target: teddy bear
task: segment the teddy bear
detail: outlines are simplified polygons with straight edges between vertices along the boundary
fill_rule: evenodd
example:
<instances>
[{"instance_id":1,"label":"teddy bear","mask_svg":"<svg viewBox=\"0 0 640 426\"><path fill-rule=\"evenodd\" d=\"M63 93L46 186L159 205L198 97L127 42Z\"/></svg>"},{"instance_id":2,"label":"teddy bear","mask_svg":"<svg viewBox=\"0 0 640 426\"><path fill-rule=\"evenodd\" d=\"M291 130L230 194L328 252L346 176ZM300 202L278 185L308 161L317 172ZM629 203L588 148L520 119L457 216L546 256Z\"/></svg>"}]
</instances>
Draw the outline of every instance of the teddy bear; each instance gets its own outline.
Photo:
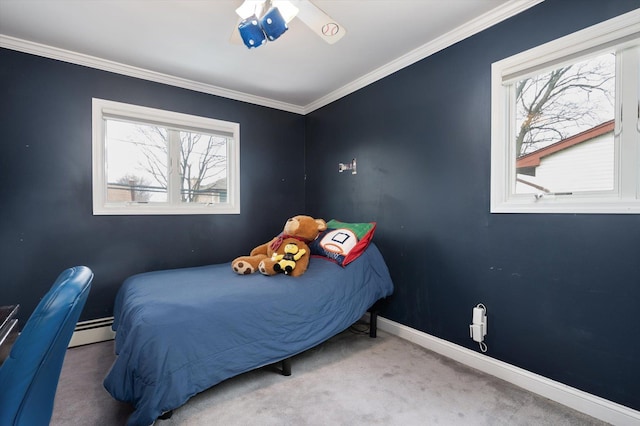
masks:
<instances>
[{"instance_id":1,"label":"teddy bear","mask_svg":"<svg viewBox=\"0 0 640 426\"><path fill-rule=\"evenodd\" d=\"M272 258L276 262L273 267L276 272L282 272L287 275L290 275L293 270L296 266L296 262L306 253L306 250L298 247L297 243L293 242L289 242L284 245L284 254L273 253Z\"/></svg>"},{"instance_id":2,"label":"teddy bear","mask_svg":"<svg viewBox=\"0 0 640 426\"><path fill-rule=\"evenodd\" d=\"M280 234L269 241L254 248L248 256L241 256L235 259L231 263L232 269L238 274L244 275L259 272L265 275L274 275L278 273L273 266L279 262L273 259L274 252L276 256L285 254L285 248L288 243L296 244L299 250L304 250L304 254L296 261L296 265L289 275L295 277L302 275L308 267L310 255L310 250L307 244L316 239L319 234L326 230L326 222L322 219L317 219L310 216L300 215L288 219L284 226L283 230Z\"/></svg>"}]
</instances>

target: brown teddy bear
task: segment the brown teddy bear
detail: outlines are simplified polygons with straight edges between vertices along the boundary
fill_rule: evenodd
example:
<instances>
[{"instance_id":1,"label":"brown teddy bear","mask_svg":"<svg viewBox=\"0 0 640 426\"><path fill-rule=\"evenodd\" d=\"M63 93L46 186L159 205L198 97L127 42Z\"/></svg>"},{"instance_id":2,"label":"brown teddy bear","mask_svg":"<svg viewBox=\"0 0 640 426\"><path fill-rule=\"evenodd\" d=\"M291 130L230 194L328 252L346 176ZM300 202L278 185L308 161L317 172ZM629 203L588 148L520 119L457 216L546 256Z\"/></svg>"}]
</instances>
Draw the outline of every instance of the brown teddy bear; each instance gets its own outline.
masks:
<instances>
[{"instance_id":1,"label":"brown teddy bear","mask_svg":"<svg viewBox=\"0 0 640 426\"><path fill-rule=\"evenodd\" d=\"M251 274L258 271L265 275L274 275L279 272L273 266L278 263L279 255L285 255L285 247L291 243L296 244L299 250L304 250L304 254L296 261L295 268L290 272L290 276L300 276L305 272L308 266L310 255L310 250L307 244L316 239L319 234L326 229L326 222L322 219L314 219L313 217L302 215L298 215L287 220L282 233L268 242L256 247L251 251L249 256L242 256L233 260L231 264L233 270L239 274Z\"/></svg>"}]
</instances>

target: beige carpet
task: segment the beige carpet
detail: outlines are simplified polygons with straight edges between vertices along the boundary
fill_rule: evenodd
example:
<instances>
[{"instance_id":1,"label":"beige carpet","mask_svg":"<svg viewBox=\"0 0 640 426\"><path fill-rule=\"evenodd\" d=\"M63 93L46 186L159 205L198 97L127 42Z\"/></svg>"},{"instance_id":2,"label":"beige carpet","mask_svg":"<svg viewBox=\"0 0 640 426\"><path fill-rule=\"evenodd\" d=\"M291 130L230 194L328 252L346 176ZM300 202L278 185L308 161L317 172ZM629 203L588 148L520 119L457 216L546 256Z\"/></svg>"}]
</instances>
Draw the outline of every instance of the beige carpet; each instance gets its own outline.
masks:
<instances>
[{"instance_id":1,"label":"beige carpet","mask_svg":"<svg viewBox=\"0 0 640 426\"><path fill-rule=\"evenodd\" d=\"M291 377L278 375L274 367L266 367L230 379L194 397L175 411L171 419L155 421L156 426L192 425L296 425L404 425L604 425L600 421L448 359L381 331L375 340L365 335L346 331L323 344L293 359ZM57 394L52 422L53 426L92 425L123 425L132 409L129 405L113 400L101 385L113 359L113 342L104 342L68 350Z\"/></svg>"}]
</instances>

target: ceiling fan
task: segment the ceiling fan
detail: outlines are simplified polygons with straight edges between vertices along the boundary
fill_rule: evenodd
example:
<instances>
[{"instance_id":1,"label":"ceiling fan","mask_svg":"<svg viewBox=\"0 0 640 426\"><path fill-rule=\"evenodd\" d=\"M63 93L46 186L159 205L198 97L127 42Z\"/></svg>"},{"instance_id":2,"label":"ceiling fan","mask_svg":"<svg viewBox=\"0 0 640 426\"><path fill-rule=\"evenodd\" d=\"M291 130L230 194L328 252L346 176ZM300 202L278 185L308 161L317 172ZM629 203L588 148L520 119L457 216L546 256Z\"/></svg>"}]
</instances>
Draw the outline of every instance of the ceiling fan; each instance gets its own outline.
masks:
<instances>
[{"instance_id":1,"label":"ceiling fan","mask_svg":"<svg viewBox=\"0 0 640 426\"><path fill-rule=\"evenodd\" d=\"M244 0L241 6L235 10L240 19L232 34L232 42L242 42L249 48L259 47L269 41L274 41L288 29L288 23L296 17L306 24L309 28L329 44L333 44L340 40L347 32L344 28L309 0Z\"/></svg>"}]
</instances>

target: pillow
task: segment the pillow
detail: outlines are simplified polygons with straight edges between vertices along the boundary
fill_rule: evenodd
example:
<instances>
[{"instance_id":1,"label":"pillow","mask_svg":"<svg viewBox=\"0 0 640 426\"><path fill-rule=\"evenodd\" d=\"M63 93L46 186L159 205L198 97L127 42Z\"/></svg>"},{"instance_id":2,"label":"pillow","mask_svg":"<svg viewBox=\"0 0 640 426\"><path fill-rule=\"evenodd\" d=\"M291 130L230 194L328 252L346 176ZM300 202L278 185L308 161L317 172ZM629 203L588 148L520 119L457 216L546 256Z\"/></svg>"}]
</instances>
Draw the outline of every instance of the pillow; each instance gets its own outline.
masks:
<instances>
[{"instance_id":1,"label":"pillow","mask_svg":"<svg viewBox=\"0 0 640 426\"><path fill-rule=\"evenodd\" d=\"M335 262L344 267L360 256L368 246L373 236L376 226L376 222L362 223L348 223L342 222L332 219L327 224L327 229L320 234L314 241L309 244L311 255L318 257L324 257Z\"/></svg>"}]
</instances>

